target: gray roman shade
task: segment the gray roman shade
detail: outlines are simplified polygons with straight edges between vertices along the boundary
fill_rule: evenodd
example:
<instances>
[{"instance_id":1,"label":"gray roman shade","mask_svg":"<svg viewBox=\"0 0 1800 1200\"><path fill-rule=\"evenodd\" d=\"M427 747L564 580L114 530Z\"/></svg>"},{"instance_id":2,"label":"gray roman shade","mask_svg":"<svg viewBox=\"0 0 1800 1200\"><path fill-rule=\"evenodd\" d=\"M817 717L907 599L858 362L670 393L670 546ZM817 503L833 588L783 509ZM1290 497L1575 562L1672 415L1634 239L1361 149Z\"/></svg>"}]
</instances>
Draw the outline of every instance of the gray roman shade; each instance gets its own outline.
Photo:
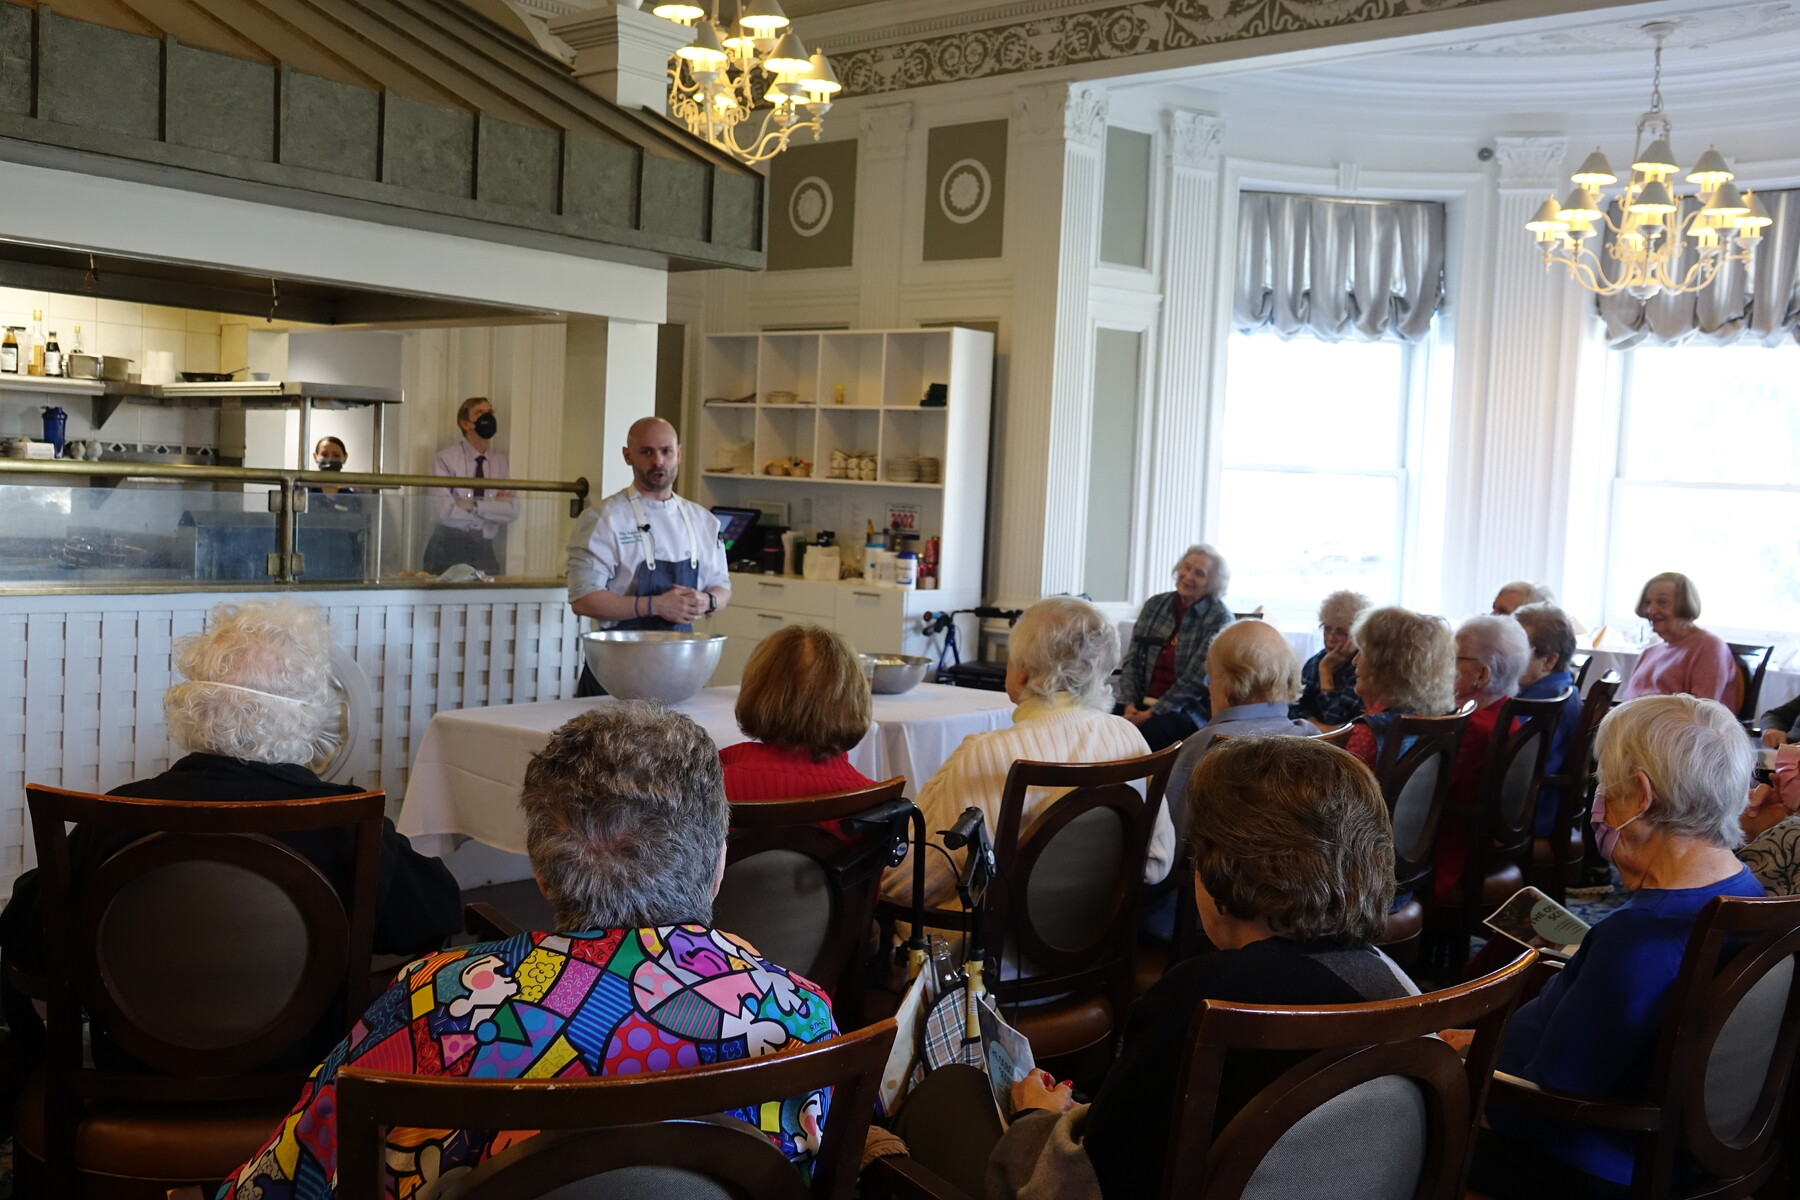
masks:
<instances>
[{"instance_id":1,"label":"gray roman shade","mask_svg":"<svg viewBox=\"0 0 1800 1200\"><path fill-rule=\"evenodd\" d=\"M1333 342L1350 339L1417 341L1425 337L1443 298L1445 208L1438 202L1344 200L1273 193L1243 192L1239 204L1238 282L1234 304L1234 327L1241 332L1269 330L1284 338L1306 335Z\"/></svg>"},{"instance_id":2,"label":"gray roman shade","mask_svg":"<svg viewBox=\"0 0 1800 1200\"><path fill-rule=\"evenodd\" d=\"M1621 349L1642 345L1672 345L1688 342L1721 345L1740 343L1774 346L1800 338L1800 190L1757 192L1773 223L1767 227L1749 271L1740 263L1724 263L1710 286L1686 295L1659 295L1643 301L1624 293L1598 299L1598 310L1605 322L1608 345ZM1683 269L1694 261L1691 242Z\"/></svg>"}]
</instances>

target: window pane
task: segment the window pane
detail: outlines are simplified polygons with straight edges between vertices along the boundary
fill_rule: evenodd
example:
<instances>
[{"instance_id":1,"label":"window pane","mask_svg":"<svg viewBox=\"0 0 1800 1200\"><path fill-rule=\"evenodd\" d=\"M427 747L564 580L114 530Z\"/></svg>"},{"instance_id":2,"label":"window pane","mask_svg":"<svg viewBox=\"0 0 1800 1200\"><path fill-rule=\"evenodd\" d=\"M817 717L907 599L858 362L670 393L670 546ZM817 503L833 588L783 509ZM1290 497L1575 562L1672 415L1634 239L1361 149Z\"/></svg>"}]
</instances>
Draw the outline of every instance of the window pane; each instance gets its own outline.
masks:
<instances>
[{"instance_id":1,"label":"window pane","mask_svg":"<svg viewBox=\"0 0 1800 1200\"><path fill-rule=\"evenodd\" d=\"M1399 468L1405 397L1405 346L1393 343L1328 343L1305 337L1285 342L1274 336L1233 334L1229 342L1223 452L1226 463L1328 468L1356 467Z\"/></svg>"},{"instance_id":2,"label":"window pane","mask_svg":"<svg viewBox=\"0 0 1800 1200\"><path fill-rule=\"evenodd\" d=\"M1623 412L1624 431L1620 475L1629 479L1704 482L1800 484L1800 346L1788 345L1779 348L1690 346L1633 349Z\"/></svg>"},{"instance_id":3,"label":"window pane","mask_svg":"<svg viewBox=\"0 0 1800 1200\"><path fill-rule=\"evenodd\" d=\"M1607 620L1628 630L1638 627L1634 609L1644 581L1661 571L1681 571L1693 580L1703 600L1702 625L1773 631L1800 628L1800 541L1746 515L1766 510L1767 503L1791 500L1792 495L1764 496L1736 489L1675 488L1621 482L1615 495Z\"/></svg>"},{"instance_id":4,"label":"window pane","mask_svg":"<svg viewBox=\"0 0 1800 1200\"><path fill-rule=\"evenodd\" d=\"M1232 569L1230 601L1240 611L1263 603L1276 618L1304 620L1314 613L1320 600L1331 591L1347 587L1378 598L1397 595L1401 479L1389 476L1226 470L1223 478L1221 516L1217 545Z\"/></svg>"}]
</instances>

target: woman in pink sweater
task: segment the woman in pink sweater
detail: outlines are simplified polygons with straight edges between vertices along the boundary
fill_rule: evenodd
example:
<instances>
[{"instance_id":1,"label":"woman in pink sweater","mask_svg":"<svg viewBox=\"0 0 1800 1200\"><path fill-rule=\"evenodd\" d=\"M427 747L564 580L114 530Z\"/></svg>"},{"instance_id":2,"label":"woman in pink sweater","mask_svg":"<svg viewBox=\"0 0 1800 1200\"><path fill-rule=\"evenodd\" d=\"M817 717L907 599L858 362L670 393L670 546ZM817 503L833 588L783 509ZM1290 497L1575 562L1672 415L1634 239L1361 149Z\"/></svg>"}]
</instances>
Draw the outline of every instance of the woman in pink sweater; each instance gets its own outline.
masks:
<instances>
[{"instance_id":1,"label":"woman in pink sweater","mask_svg":"<svg viewBox=\"0 0 1800 1200\"><path fill-rule=\"evenodd\" d=\"M1738 706L1741 687L1739 666L1726 641L1694 624L1701 611L1700 598L1691 580L1681 573L1665 572L1652 577L1643 588L1635 613L1646 620L1661 641L1642 650L1632 675L1617 697L1622 701L1648 695L1688 694L1718 701L1734 712Z\"/></svg>"}]
</instances>

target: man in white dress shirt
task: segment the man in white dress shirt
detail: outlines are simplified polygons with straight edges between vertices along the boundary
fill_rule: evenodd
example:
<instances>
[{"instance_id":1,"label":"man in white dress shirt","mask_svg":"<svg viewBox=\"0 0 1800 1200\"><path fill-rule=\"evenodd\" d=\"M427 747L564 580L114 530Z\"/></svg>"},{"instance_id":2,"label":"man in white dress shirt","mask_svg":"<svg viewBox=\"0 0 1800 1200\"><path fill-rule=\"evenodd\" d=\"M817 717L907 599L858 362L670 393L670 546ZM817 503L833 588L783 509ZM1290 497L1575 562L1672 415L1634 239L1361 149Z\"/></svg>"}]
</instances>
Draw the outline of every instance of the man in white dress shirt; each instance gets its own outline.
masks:
<instances>
[{"instance_id":1,"label":"man in white dress shirt","mask_svg":"<svg viewBox=\"0 0 1800 1200\"><path fill-rule=\"evenodd\" d=\"M500 555L496 553L495 538L520 515L516 494L508 490L489 490L478 484L467 488L445 488L436 497L438 526L425 548L423 569L435 575L461 562L493 576L501 573ZM432 474L473 479L510 477L507 455L491 446L499 427L491 403L482 396L463 400L456 419L464 438L436 454Z\"/></svg>"},{"instance_id":2,"label":"man in white dress shirt","mask_svg":"<svg viewBox=\"0 0 1800 1200\"><path fill-rule=\"evenodd\" d=\"M722 609L729 603L731 591L718 518L706 509L673 493L680 462L680 445L674 427L660 418L646 417L632 424L623 453L634 474L632 484L581 514L568 543L568 597L573 613L607 622L613 630L691 631L693 621Z\"/></svg>"}]
</instances>

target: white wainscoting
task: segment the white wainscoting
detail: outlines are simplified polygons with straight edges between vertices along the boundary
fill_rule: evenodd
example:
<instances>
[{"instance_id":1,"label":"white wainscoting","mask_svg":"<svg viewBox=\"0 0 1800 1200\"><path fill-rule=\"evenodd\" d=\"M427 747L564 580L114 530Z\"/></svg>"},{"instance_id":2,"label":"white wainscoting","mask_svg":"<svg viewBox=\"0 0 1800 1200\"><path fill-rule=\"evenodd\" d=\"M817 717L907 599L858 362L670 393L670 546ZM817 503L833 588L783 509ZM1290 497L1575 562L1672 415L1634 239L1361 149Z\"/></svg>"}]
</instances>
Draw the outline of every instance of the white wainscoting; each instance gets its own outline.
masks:
<instances>
[{"instance_id":1,"label":"white wainscoting","mask_svg":"<svg viewBox=\"0 0 1800 1200\"><path fill-rule=\"evenodd\" d=\"M255 598L259 594L191 593L182 595L0 596L0 894L9 895L16 876L36 863L23 792L27 782L98 793L163 771L179 753L167 739L160 700L171 679L173 640L202 628L208 611L220 601ZM338 645L353 657L369 683L370 712L345 779L389 794L390 812L404 793L412 748L434 713L447 709L562 699L573 695L578 671L578 627L561 588L310 591L303 598L328 610Z\"/></svg>"}]
</instances>

